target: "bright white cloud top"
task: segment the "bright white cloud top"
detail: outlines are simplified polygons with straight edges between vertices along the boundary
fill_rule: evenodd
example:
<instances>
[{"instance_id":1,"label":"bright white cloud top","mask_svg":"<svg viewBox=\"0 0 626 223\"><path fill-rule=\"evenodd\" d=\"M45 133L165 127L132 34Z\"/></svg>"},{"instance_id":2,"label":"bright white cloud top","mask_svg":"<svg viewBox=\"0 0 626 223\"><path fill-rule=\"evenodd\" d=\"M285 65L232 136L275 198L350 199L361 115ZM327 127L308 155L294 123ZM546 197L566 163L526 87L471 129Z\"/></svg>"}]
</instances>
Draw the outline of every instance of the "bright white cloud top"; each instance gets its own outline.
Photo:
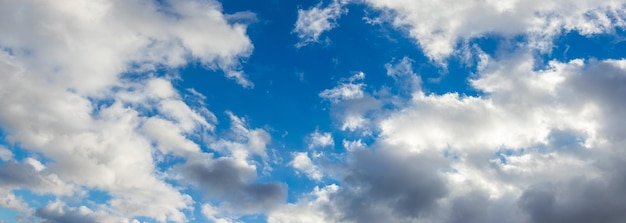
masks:
<instances>
[{"instance_id":1,"label":"bright white cloud top","mask_svg":"<svg viewBox=\"0 0 626 223\"><path fill-rule=\"evenodd\" d=\"M344 222L509 222L513 223L582 222L620 223L626 218L626 153L623 146L626 141L626 59L619 52L626 28L626 1L400 1L324 1L307 6L296 3L267 3L285 10L279 18L290 19L288 25L269 18L274 10L249 1L236 7L216 0L151 1L8 1L0 2L0 192L0 222L269 222L273 223ZM361 59L356 66L342 67L345 59L333 37L365 38L371 46L400 44L395 31L423 56L395 53L389 58L373 51L361 56L357 48L344 49ZM583 40L610 35L614 41L602 42L605 51L589 48L583 57L558 57L553 50L577 44L563 39L574 32ZM456 77L463 86L449 86L445 92L431 90ZM187 79L206 81L207 88L190 87ZM320 74L315 60L330 61ZM349 27L356 21L369 26L364 30ZM280 100L260 106L250 101ZM495 38L491 47L476 41ZM208 75L222 74L224 82ZM277 56L255 58L257 54Z\"/></svg>"}]
</instances>

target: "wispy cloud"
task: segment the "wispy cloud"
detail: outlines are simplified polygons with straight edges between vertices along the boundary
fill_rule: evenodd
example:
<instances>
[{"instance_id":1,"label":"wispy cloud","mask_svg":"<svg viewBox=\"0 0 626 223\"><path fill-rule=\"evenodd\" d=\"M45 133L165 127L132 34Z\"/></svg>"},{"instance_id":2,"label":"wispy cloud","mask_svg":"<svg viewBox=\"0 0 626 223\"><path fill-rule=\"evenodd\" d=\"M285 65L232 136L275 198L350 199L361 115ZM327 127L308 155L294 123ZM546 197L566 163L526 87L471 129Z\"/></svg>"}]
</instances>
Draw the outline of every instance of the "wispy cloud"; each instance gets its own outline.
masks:
<instances>
[{"instance_id":1,"label":"wispy cloud","mask_svg":"<svg viewBox=\"0 0 626 223\"><path fill-rule=\"evenodd\" d=\"M338 26L337 21L342 15L347 13L348 11L344 6L349 1L343 0L334 0L324 8L322 2L321 2L315 6L305 10L301 9L298 10L298 17L293 32L297 34L301 41L296 44L296 47L302 47L311 43L320 42L320 37L323 33L332 29Z\"/></svg>"}]
</instances>

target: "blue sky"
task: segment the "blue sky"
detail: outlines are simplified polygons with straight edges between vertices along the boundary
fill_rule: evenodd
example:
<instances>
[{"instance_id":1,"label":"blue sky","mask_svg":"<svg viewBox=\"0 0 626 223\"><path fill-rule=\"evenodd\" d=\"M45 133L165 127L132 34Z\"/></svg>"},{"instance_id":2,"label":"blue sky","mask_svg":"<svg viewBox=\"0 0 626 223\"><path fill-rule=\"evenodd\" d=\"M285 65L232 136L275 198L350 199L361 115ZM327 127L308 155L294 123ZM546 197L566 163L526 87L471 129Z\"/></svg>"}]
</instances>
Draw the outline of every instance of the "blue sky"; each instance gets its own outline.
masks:
<instances>
[{"instance_id":1,"label":"blue sky","mask_svg":"<svg viewBox=\"0 0 626 223\"><path fill-rule=\"evenodd\" d=\"M626 89L626 2L621 0L481 1L330 0L292 1L275 0L91 1L43 2L17 0L0 3L0 104L0 222L301 222L621 222L626 216L626 176L620 172L626 165L624 122Z\"/></svg>"}]
</instances>

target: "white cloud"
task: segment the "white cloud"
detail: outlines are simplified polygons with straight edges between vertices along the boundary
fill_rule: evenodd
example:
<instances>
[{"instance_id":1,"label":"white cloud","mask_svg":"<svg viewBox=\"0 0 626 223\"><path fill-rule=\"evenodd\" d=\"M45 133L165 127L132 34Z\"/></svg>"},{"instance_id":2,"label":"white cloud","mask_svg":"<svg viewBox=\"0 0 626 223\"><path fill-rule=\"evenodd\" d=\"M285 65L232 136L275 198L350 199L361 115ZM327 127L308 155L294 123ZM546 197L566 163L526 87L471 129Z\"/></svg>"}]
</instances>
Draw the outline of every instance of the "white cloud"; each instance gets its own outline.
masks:
<instances>
[{"instance_id":1,"label":"white cloud","mask_svg":"<svg viewBox=\"0 0 626 223\"><path fill-rule=\"evenodd\" d=\"M533 60L529 54L494 63L477 79L470 81L476 88L489 93L488 97L471 97L450 93L442 95L427 95L417 92L408 106L379 123L386 142L396 145L405 145L413 150L458 148L471 149L488 149L500 147L509 148L526 148L544 142L553 129L570 129L583 132L587 135L588 140L593 141L597 131L597 106L590 102L574 102L556 90L570 88L562 83L582 66L581 61L575 60L569 63L561 63L553 62L550 69L539 71L533 71Z\"/></svg>"},{"instance_id":2,"label":"white cloud","mask_svg":"<svg viewBox=\"0 0 626 223\"><path fill-rule=\"evenodd\" d=\"M336 103L342 101L347 100L351 100L363 98L364 94L363 89L366 85L363 83L359 83L365 78L365 74L363 72L359 72L349 78L348 82L339 84L340 85L336 87L331 89L327 89L319 93L320 97L331 101Z\"/></svg>"},{"instance_id":3,"label":"white cloud","mask_svg":"<svg viewBox=\"0 0 626 223\"><path fill-rule=\"evenodd\" d=\"M321 188L317 187L309 194L301 199L295 204L288 204L281 208L269 214L267 221L270 223L298 223L337 222L341 222L328 217L329 213L326 211L330 210L326 206L332 194L336 193L340 188L336 185L332 184Z\"/></svg>"},{"instance_id":4,"label":"white cloud","mask_svg":"<svg viewBox=\"0 0 626 223\"><path fill-rule=\"evenodd\" d=\"M342 142L347 150L344 163L328 176L342 182L338 192L312 207L309 200L302 200L285 206L269 215L270 222L298 221L298 216L287 214L305 207L316 211L310 215L326 222L422 222L415 219L436 222L499 222L504 218L514 222L552 222L556 219L565 219L569 222L584 222L600 219L605 222L617 222L625 216L617 209L626 203L624 189L624 175L615 171L624 168L626 164L620 145L626 141L626 136L619 126L626 124L621 116L626 110L621 98L626 93L623 87L626 77L623 60L574 60L567 62L551 62L544 70L533 69L534 59L531 52L521 51L498 59L486 58L482 69L469 81L474 88L485 93L480 97L460 96L456 93L426 94L419 89L414 92L411 99L393 111L375 110L371 122L378 125L375 141L366 145L358 138ZM336 104L339 113L348 112L361 105L347 101ZM599 197L606 202L589 201L590 197Z\"/></svg>"},{"instance_id":5,"label":"white cloud","mask_svg":"<svg viewBox=\"0 0 626 223\"><path fill-rule=\"evenodd\" d=\"M591 0L583 0L571 1L566 0L540 1L521 1L517 0L499 1L465 1L449 0L433 2L424 0L417 1L387 0L365 0L364 3L373 8L383 12L381 16L374 18L365 18L368 22L377 24L388 22L398 29L406 30L411 38L415 39L429 58L442 64L447 57L457 53L456 45L471 39L494 34L509 37L523 35L528 38L528 46L543 52L549 52L552 47L552 38L571 31L577 31L584 35L612 32L615 27L626 27L626 22L623 13L625 1L621 0L615 0L599 2ZM348 11L343 9L350 1L340 2L335 0L325 8L321 8L322 3L308 10L300 10L295 31L301 39L300 46L319 41L319 35L337 26L336 19Z\"/></svg>"},{"instance_id":6,"label":"white cloud","mask_svg":"<svg viewBox=\"0 0 626 223\"><path fill-rule=\"evenodd\" d=\"M32 211L28 205L22 198L17 196L9 190L7 189L0 188L0 207L15 210L24 213L28 213Z\"/></svg>"},{"instance_id":7,"label":"white cloud","mask_svg":"<svg viewBox=\"0 0 626 223\"><path fill-rule=\"evenodd\" d=\"M332 134L329 132L320 132L316 130L316 131L310 134L309 134L308 138L309 142L309 146L308 144L309 149L317 148L330 147L334 146L334 140Z\"/></svg>"},{"instance_id":8,"label":"white cloud","mask_svg":"<svg viewBox=\"0 0 626 223\"><path fill-rule=\"evenodd\" d=\"M243 72L239 71L230 71L226 73L226 76L229 78L236 80L237 83L244 87L249 88L253 88L254 86L254 85L246 76Z\"/></svg>"},{"instance_id":9,"label":"white cloud","mask_svg":"<svg viewBox=\"0 0 626 223\"><path fill-rule=\"evenodd\" d=\"M394 64L388 63L384 65L387 71L387 75L392 77L396 82L396 87L399 87L406 91L413 92L420 90L421 86L421 80L419 75L413 72L413 68L412 66L413 60L407 57L403 57L400 61Z\"/></svg>"},{"instance_id":10,"label":"white cloud","mask_svg":"<svg viewBox=\"0 0 626 223\"><path fill-rule=\"evenodd\" d=\"M462 1L452 0L438 1L366 0L366 4L376 9L382 10L384 15L382 19L391 22L395 27L407 30L410 36L417 41L427 56L436 61L442 61L455 52L455 46L459 43L472 38L493 34L511 37L518 35L526 35L530 41L528 45L545 52L551 49L552 38L566 32L574 30L584 35L611 32L616 27L626 27L623 12L625 2L620 0L601 1L586 0L522 1L517 0L499 1Z\"/></svg>"},{"instance_id":11,"label":"white cloud","mask_svg":"<svg viewBox=\"0 0 626 223\"><path fill-rule=\"evenodd\" d=\"M343 140L343 142L342 143L344 148L348 151L353 151L359 149L366 148L366 146L362 141L361 139L357 139L359 140L351 141L347 140Z\"/></svg>"},{"instance_id":12,"label":"white cloud","mask_svg":"<svg viewBox=\"0 0 626 223\"><path fill-rule=\"evenodd\" d=\"M360 128L364 127L367 120L361 116L357 115L346 115L342 126L341 129L342 131L346 131L346 130L350 131L354 131Z\"/></svg>"},{"instance_id":13,"label":"white cloud","mask_svg":"<svg viewBox=\"0 0 626 223\"><path fill-rule=\"evenodd\" d=\"M12 179L11 188L26 188L38 193L60 195L81 199L82 189L88 190L95 189L107 192L112 198L93 210L80 207L65 207L65 204L51 203L38 211L39 217L53 221L68 221L58 219L88 219L99 222L123 222L118 220L141 216L160 221L185 222L189 220L183 211L191 208L192 198L163 179L164 173L156 166L160 162L158 150L165 156L177 156L184 159L200 155L199 146L188 139L208 134L214 129L215 116L204 108L195 108L184 101L172 85L170 76L158 77L152 73L158 68L176 69L191 62L198 62L207 68L220 70L246 87L253 85L239 69L239 60L250 55L253 48L247 35L245 25L229 23L218 2L187 0L169 4L161 4L154 1L141 0L132 2L104 1L69 1L64 3L25 1L3 1L0 5L0 28L4 31L0 38L0 104L0 126L8 133L5 140L44 157L44 163L28 158L23 163L9 160L1 170L16 169L31 177L29 181L9 175L3 176ZM247 143L256 153L264 149L269 135L259 130L251 130ZM15 204L15 196L8 192L3 202Z\"/></svg>"},{"instance_id":14,"label":"white cloud","mask_svg":"<svg viewBox=\"0 0 626 223\"><path fill-rule=\"evenodd\" d=\"M28 157L23 160L23 162L31 166L38 172L39 172L45 169L46 167L39 161L35 159Z\"/></svg>"},{"instance_id":15,"label":"white cloud","mask_svg":"<svg viewBox=\"0 0 626 223\"><path fill-rule=\"evenodd\" d=\"M200 152L200 147L196 144L185 137L181 130L178 126L171 122L166 120L154 117L151 117L145 121L141 127L147 136L155 140L158 144L159 150L165 154L171 152L175 154L180 156L184 156L188 153L195 153Z\"/></svg>"},{"instance_id":16,"label":"white cloud","mask_svg":"<svg viewBox=\"0 0 626 223\"><path fill-rule=\"evenodd\" d=\"M202 207L202 213L206 218L214 223L231 223L235 222L233 220L228 218L218 217L219 213L220 215L220 210L217 209L219 208L214 207L209 204L203 204Z\"/></svg>"},{"instance_id":17,"label":"white cloud","mask_svg":"<svg viewBox=\"0 0 626 223\"><path fill-rule=\"evenodd\" d=\"M380 95L375 96L365 93L365 84L363 82L365 78L365 73L361 72L358 72L346 80L343 81L333 88L322 91L319 95L323 99L331 101L333 106L342 108L338 110L333 110L333 115L340 120L342 131L347 131L360 133L362 135L368 135L372 133L371 120L376 118L371 116L373 111L381 109L382 105L382 101L377 98ZM398 82L406 83L403 77L398 79Z\"/></svg>"},{"instance_id":18,"label":"white cloud","mask_svg":"<svg viewBox=\"0 0 626 223\"><path fill-rule=\"evenodd\" d=\"M329 89L325 90L320 93L320 97L336 102L343 100L359 99L363 97L363 92L362 90L365 85L362 83L355 84L353 83L341 83L337 88Z\"/></svg>"},{"instance_id":19,"label":"white cloud","mask_svg":"<svg viewBox=\"0 0 626 223\"><path fill-rule=\"evenodd\" d=\"M318 181L322 179L323 175L320 170L312 161L309 157L307 152L295 152L297 153L293 153L293 160L288 164L290 165L298 171L300 171L304 173L311 179L316 180Z\"/></svg>"},{"instance_id":20,"label":"white cloud","mask_svg":"<svg viewBox=\"0 0 626 223\"><path fill-rule=\"evenodd\" d=\"M573 153L577 149L601 147L599 131L604 124L600 123L604 112L595 100L583 100L584 96L570 93L582 90L581 86L571 85L579 78L598 74L585 71L585 66L582 61L575 60L568 63L552 62L551 67L545 70L533 71L531 55L522 55L491 63L477 79L472 80L472 84L478 89L489 93L484 97L461 97L455 94L435 95L427 95L416 93L409 106L391 115L380 122L382 142L402 148L411 153L419 153L436 150L442 153L453 153L458 161L451 164L456 173L449 173L453 180L461 180L465 186L470 181L491 197L501 197L508 193L519 195L527 186L540 181L553 181L573 179L579 176L599 176L597 170L586 157L561 151L543 154L534 152L535 148L556 146L551 140L557 131L565 131L578 136L581 142L567 146ZM520 155L504 155L505 162L496 161L499 174L490 174L494 167L483 166L488 161L480 156L497 153L500 149L508 149ZM605 62L599 62L607 66L612 66Z\"/></svg>"},{"instance_id":21,"label":"white cloud","mask_svg":"<svg viewBox=\"0 0 626 223\"><path fill-rule=\"evenodd\" d=\"M301 41L295 46L301 47L314 42L318 42L321 34L334 28L337 26L337 19L339 19L341 15L347 13L347 9L343 6L348 2L345 0L333 0L330 4L325 7L322 7L322 1L317 5L306 10L300 9L298 11L298 17L293 32L297 34Z\"/></svg>"},{"instance_id":22,"label":"white cloud","mask_svg":"<svg viewBox=\"0 0 626 223\"><path fill-rule=\"evenodd\" d=\"M259 128L253 129L249 129L245 119L237 116L228 110L227 113L231 120L230 134L226 137L222 138L210 143L211 148L221 152L227 152L233 154L234 157L244 160L248 159L250 155L257 155L263 158L267 158L267 147L271 142L271 135L264 130Z\"/></svg>"}]
</instances>

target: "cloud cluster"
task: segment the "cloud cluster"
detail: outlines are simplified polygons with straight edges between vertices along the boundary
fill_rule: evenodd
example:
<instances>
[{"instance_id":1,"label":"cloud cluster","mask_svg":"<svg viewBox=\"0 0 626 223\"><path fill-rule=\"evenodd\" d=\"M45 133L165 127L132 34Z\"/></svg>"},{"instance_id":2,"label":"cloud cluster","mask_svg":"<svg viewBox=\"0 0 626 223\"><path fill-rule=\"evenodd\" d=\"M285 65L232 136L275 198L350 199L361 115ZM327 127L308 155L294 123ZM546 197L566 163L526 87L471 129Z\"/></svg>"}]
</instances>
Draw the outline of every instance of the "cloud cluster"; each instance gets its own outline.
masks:
<instances>
[{"instance_id":1,"label":"cloud cluster","mask_svg":"<svg viewBox=\"0 0 626 223\"><path fill-rule=\"evenodd\" d=\"M21 189L57 196L57 200L33 211L35 215L48 222L129 222L138 217L146 217L161 222L187 222L186 212L193 209L194 199L172 183L172 170L160 168L159 164L176 159L183 160L181 175L188 178L177 182L184 186L190 182L198 188L223 188L207 196L224 198L235 205L246 205L245 213L256 212L285 198L284 186L272 183L254 184L255 168L250 156L230 157L234 153L225 153L223 158L215 159L201 147L220 142L225 145L212 151L237 150L232 146L245 145L256 154L263 154L270 135L259 129L249 129L241 122L237 129L245 134L238 138L222 139L214 133L215 116L200 103L186 101L171 82L179 77L172 70L191 63L198 63L209 69L220 70L247 88L253 85L239 69L239 60L250 55L253 47L246 33L245 25L230 22L218 2L189 0L175 2L142 0L138 1L69 1L64 3L28 1L3 1L0 5L0 49L0 123L12 148L28 151L36 156L18 160L4 147L0 148L0 157L3 161L0 168L0 206L27 212L34 210L11 191ZM111 198L102 203L89 206L72 207L72 201L79 200L90 190L104 191ZM208 183L204 177L223 174L229 175L228 187ZM190 140L205 138L206 142Z\"/></svg>"},{"instance_id":2,"label":"cloud cluster","mask_svg":"<svg viewBox=\"0 0 626 223\"><path fill-rule=\"evenodd\" d=\"M241 69L240 60L247 58L254 48L246 33L246 25L234 21L250 14L225 15L216 0L152 1L68 0L62 4L27 0L0 1L0 125L4 139L0 149L0 207L17 210L34 222L137 222L144 219L160 222L189 222L196 211L212 222L235 222L243 215L267 215L267 222L446 222L508 222L512 223L547 222L596 222L619 223L626 219L626 152L622 148L626 141L626 102L626 59L551 61L546 66L537 66L536 54L550 51L554 38L572 31L592 35L626 27L624 1L558 0L549 1L491 0L462 1L336 0L299 11L293 31L300 39L297 47L320 41L321 34L338 26L337 20L347 12L346 4L358 3L380 12L374 21L406 31L407 37L415 39L431 62L443 64L450 55L465 54L480 61L467 82L479 96L469 96L457 93L429 94L412 65L416 62L407 57L381 65L393 85L374 90L361 71L316 95L329 106L334 128L331 132L316 131L303 137L305 152L289 152L290 160L283 162L268 148L273 140L266 128L255 128L244 118L226 110L230 129L217 129L218 117L206 108L203 95L192 88L182 92L175 87L176 69L192 63L221 72L247 89L254 86ZM287 185L258 174L272 168L269 163L291 167L318 185L311 192L298 197L296 202L287 203ZM523 39L515 49L492 58L477 48L467 53L470 40L489 35ZM36 206L17 194L19 190L51 198ZM93 190L104 194L99 202L88 199Z\"/></svg>"},{"instance_id":3,"label":"cloud cluster","mask_svg":"<svg viewBox=\"0 0 626 223\"><path fill-rule=\"evenodd\" d=\"M478 50L468 53L479 60L476 73L471 76L468 84L482 96L466 96L453 92L442 94L429 94L422 90L420 77L412 71L411 59L407 58L386 64L387 74L397 82L395 88L410 92L409 101L398 101L398 97L389 97L388 91L362 92L356 98L342 98L349 90L346 83L320 93L321 98L333 100L332 108L344 131L367 129L374 133L374 141L365 145L360 137L344 141L346 162L333 169L324 169L326 175L332 176L341 183L321 196L307 196L270 214L269 222L597 222L620 222L624 217L624 176L615 170L624 168L626 164L621 146L626 140L626 135L617 127L624 124L623 117L626 108L619 98L626 97L626 60L577 59L565 62L552 61L539 71L533 54L550 52L554 38L573 31L589 36L602 33L612 33L625 26L624 1L556 1L544 2L512 1L391 1L365 0L367 6L383 13L372 21L391 24L416 40L426 56L436 63L444 63L449 56L467 54L465 45L474 38L493 35L509 38L523 37L519 49L492 58ZM297 216L289 215L286 211L303 213Z\"/></svg>"},{"instance_id":4,"label":"cloud cluster","mask_svg":"<svg viewBox=\"0 0 626 223\"><path fill-rule=\"evenodd\" d=\"M620 116L626 109L620 101L626 94L623 87L626 83L626 60L574 60L567 62L551 62L546 69L534 70L532 53L521 51L503 58L491 59L475 78L470 80L471 86L482 92L483 96L461 96L456 93L437 95L416 90L409 101L397 111L376 111L385 115L374 116L370 127L377 129L379 133L372 144L347 149L347 162L330 171L342 184L322 199L305 199L270 214L269 222L312 222L320 218L327 222L604 222L619 222L626 217L622 211L625 203L624 176L616 171L626 167L625 157L620 145L626 140L626 135L617 127L625 124ZM301 210L310 217L285 215L284 210ZM377 97L385 103L386 97Z\"/></svg>"}]
</instances>

